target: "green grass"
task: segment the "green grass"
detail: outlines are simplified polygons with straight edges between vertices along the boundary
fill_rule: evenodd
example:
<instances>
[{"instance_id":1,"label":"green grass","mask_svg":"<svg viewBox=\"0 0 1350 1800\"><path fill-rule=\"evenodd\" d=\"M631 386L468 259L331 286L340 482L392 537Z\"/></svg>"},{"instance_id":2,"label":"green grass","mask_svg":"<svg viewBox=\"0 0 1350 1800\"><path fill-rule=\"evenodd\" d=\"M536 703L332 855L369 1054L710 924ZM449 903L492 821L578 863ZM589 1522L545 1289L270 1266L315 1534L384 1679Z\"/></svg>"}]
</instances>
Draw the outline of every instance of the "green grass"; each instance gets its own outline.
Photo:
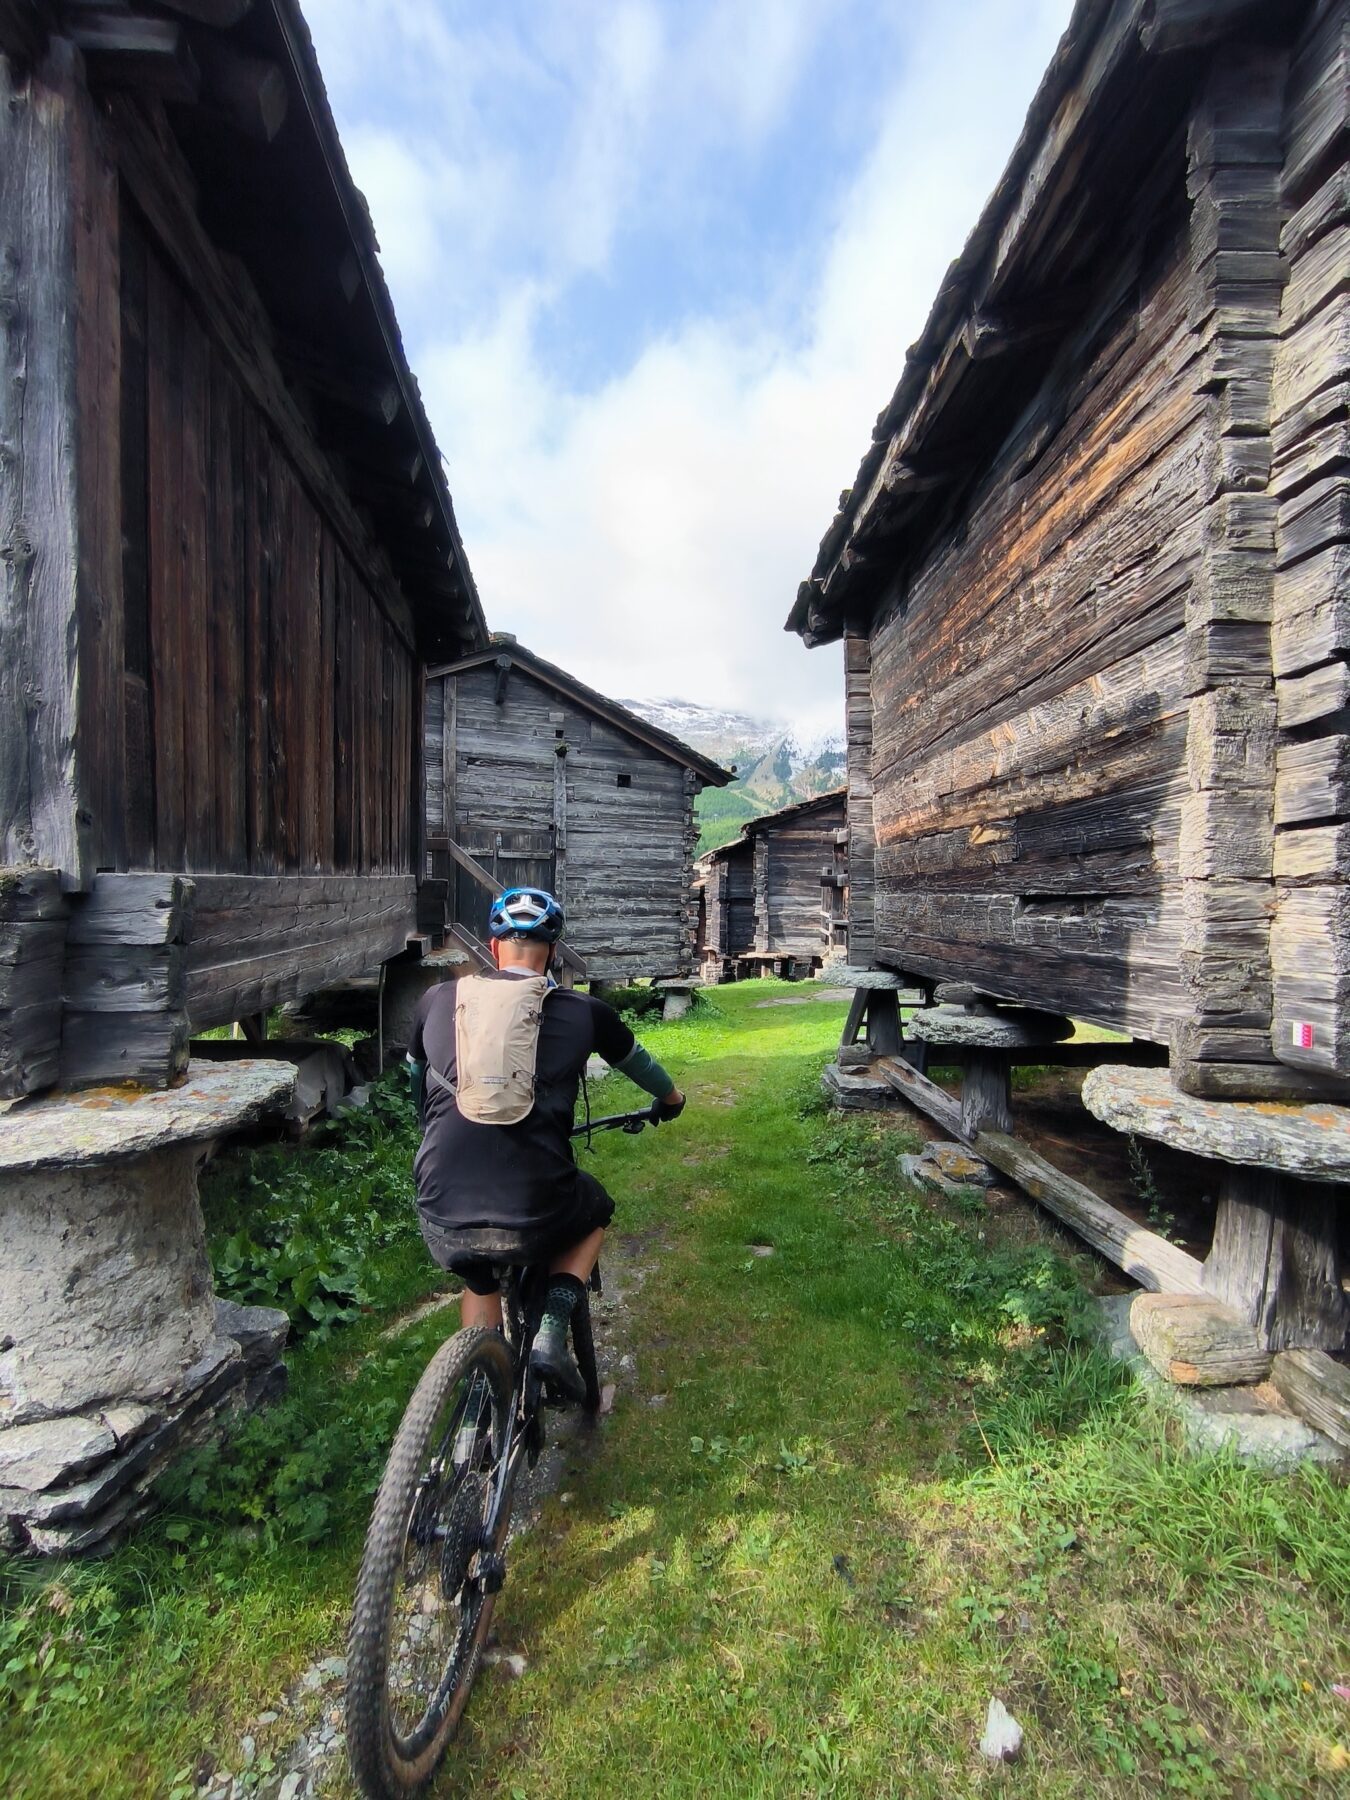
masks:
<instances>
[{"instance_id":1,"label":"green grass","mask_svg":"<svg viewBox=\"0 0 1350 1800\"><path fill-rule=\"evenodd\" d=\"M1259 1800L1336 1793L1350 1710L1329 1691L1350 1672L1350 1500L1324 1473L1277 1480L1175 1449L1171 1423L1083 1338L1085 1264L1066 1262L1048 1230L997 1226L976 1196L943 1211L898 1178L897 1156L913 1140L891 1120L831 1119L818 1104L815 1076L840 1027L839 1006L760 1007L791 989L759 981L715 992L680 1025L643 1024L643 1036L692 1097L679 1125L635 1140L599 1139L592 1165L620 1201L616 1231L642 1237L649 1273L628 1328L639 1375L595 1439L582 1438L560 1493L516 1547L497 1619L504 1643L529 1659L518 1682L485 1671L439 1793L531 1800L659 1796L953 1796L1003 1785L975 1753L988 1697L998 1693L1026 1728L1024 1760L1005 1780L1022 1796L1234 1795ZM204 1749L231 1758L240 1734L309 1661L339 1649L369 1489L397 1410L446 1320L431 1317L385 1343L379 1327L438 1281L400 1219L411 1133L393 1109L337 1148L220 1164L210 1202L217 1246L245 1224L263 1275L297 1230L363 1246L354 1266L370 1297L310 1326L293 1357L293 1399L246 1429L240 1484L218 1463L132 1546L92 1569L11 1572L0 1660L50 1659L0 1676L0 1791L13 1795L168 1793ZM295 1724L256 1733L263 1755L279 1754ZM627 1103L619 1081L593 1099L598 1113ZM281 1474L288 1453L317 1459Z\"/></svg>"}]
</instances>

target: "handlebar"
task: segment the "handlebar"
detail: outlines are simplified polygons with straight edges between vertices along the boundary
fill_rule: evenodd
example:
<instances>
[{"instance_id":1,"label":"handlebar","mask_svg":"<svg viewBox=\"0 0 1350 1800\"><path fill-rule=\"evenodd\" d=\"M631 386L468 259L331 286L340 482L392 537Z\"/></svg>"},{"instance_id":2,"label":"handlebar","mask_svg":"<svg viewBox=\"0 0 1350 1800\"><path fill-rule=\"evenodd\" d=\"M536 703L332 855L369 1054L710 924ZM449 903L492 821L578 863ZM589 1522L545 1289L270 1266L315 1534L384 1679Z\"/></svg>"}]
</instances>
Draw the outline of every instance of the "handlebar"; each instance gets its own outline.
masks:
<instances>
[{"instance_id":1,"label":"handlebar","mask_svg":"<svg viewBox=\"0 0 1350 1800\"><path fill-rule=\"evenodd\" d=\"M608 1116L574 1126L570 1134L572 1138L585 1137L595 1132L610 1130L621 1130L629 1134L640 1134L648 1125L655 1126L661 1124L660 1101L654 1101L651 1107L645 1110Z\"/></svg>"}]
</instances>

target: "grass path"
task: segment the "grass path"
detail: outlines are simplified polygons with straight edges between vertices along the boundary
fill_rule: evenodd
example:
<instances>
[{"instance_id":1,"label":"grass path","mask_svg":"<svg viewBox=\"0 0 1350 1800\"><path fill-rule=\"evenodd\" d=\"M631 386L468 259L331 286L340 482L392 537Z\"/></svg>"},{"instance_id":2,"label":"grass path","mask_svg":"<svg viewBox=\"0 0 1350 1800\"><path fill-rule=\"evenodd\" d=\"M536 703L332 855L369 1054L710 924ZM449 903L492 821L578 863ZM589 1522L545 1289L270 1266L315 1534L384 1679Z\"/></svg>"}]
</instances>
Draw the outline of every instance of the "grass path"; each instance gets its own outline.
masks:
<instances>
[{"instance_id":1,"label":"grass path","mask_svg":"<svg viewBox=\"0 0 1350 1800\"><path fill-rule=\"evenodd\" d=\"M803 990L765 982L717 991L690 1020L642 1035L692 1095L680 1124L639 1139L598 1139L593 1166L620 1202L616 1225L653 1265L624 1329L637 1369L597 1434L577 1440L563 1485L515 1548L497 1619L503 1647L527 1658L521 1679L486 1670L436 1794L519 1800L756 1800L760 1796L951 1796L1014 1787L1019 1796L1229 1795L1274 1800L1350 1792L1350 1708L1330 1688L1350 1677L1350 1501L1321 1473L1271 1481L1217 1458L1184 1459L1127 1381L1081 1340L1082 1277L1032 1232L1005 1233L979 1201L945 1213L906 1187L896 1169L907 1134L892 1121L826 1116L815 1083L842 1009L801 1000ZM349 1433L351 1466L319 1482L328 1520L319 1541L184 1510L112 1564L103 1578L121 1621L91 1648L85 1702L42 1700L24 1751L0 1737L0 1791L19 1794L164 1794L203 1744L222 1757L304 1663L339 1646L370 1481L393 1414L446 1319L432 1314L383 1345L378 1332L435 1286L405 1243L398 1279L345 1348L339 1337L296 1358L296 1411L284 1428ZM1026 1753L1016 1771L988 1770L975 1750L989 1697L998 1694L1026 1728ZM279 1756L295 1721L284 1718L257 1740ZM0 1734L25 1723L0 1689ZM596 1110L627 1104L616 1080ZM340 1773L324 1792L351 1793Z\"/></svg>"},{"instance_id":2,"label":"grass path","mask_svg":"<svg viewBox=\"0 0 1350 1800\"><path fill-rule=\"evenodd\" d=\"M834 1008L761 1005L792 992L752 984L714 996L724 1024L671 1029L657 1048L694 1097L677 1131L604 1146L596 1166L620 1200L620 1227L659 1235L664 1250L630 1330L639 1374L588 1460L518 1554L499 1617L503 1643L529 1659L524 1680L486 1682L444 1792L526 1797L881 1795L946 1797L999 1784L975 1751L989 1696L999 1694L1027 1729L1027 1754L1014 1779L1020 1795L1183 1793L1288 1796L1338 1791L1336 1736L1350 1715L1328 1690L1350 1662L1343 1628L1350 1589L1350 1508L1324 1479L1272 1484L1220 1462L1179 1462L1120 1376L1090 1352L1056 1350L1081 1300L1074 1275L1043 1249L991 1245L976 1200L967 1218L940 1216L894 1173L906 1134L864 1119L832 1123L814 1107L814 1075L840 1024Z\"/></svg>"}]
</instances>

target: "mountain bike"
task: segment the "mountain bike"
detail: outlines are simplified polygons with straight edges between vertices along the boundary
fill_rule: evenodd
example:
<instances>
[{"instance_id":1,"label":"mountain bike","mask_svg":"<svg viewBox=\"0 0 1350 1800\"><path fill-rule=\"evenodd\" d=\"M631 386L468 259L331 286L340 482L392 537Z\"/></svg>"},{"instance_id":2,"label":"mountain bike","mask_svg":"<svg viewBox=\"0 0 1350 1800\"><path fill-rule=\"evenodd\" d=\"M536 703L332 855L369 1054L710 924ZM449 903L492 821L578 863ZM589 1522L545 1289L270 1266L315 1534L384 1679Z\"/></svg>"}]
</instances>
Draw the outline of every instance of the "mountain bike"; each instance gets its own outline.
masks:
<instances>
[{"instance_id":1,"label":"mountain bike","mask_svg":"<svg viewBox=\"0 0 1350 1800\"><path fill-rule=\"evenodd\" d=\"M533 1467L544 1444L544 1405L567 1404L531 1371L529 1349L542 1315L549 1272L502 1263L496 1267L503 1300L504 1330L462 1329L441 1346L421 1376L396 1433L368 1526L348 1639L346 1706L348 1754L357 1784L367 1800L404 1800L429 1784L457 1730L479 1665L498 1593L504 1583L515 1485L523 1464ZM572 1345L585 1386L584 1412L597 1415L601 1403L588 1296L583 1294L571 1316ZM575 1128L573 1137L611 1130L634 1134L660 1122L656 1105L648 1110L605 1117Z\"/></svg>"}]
</instances>

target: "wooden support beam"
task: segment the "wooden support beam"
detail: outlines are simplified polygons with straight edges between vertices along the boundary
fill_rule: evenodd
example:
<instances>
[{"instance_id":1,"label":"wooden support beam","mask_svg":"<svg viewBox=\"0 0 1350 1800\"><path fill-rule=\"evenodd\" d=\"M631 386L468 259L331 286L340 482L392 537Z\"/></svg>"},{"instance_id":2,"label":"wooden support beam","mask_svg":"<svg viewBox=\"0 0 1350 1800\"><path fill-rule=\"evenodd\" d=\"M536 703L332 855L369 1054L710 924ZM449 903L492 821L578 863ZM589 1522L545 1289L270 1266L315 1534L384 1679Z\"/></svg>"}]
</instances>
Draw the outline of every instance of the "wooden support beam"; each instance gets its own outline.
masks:
<instances>
[{"instance_id":1,"label":"wooden support beam","mask_svg":"<svg viewBox=\"0 0 1350 1800\"><path fill-rule=\"evenodd\" d=\"M1274 1170L1224 1164L1212 1246L1204 1265L1204 1287L1252 1323L1261 1342L1271 1349L1310 1348L1337 1351L1344 1347L1350 1327L1350 1304L1340 1286L1338 1234L1342 1190L1330 1183L1296 1181Z\"/></svg>"},{"instance_id":2,"label":"wooden support beam","mask_svg":"<svg viewBox=\"0 0 1350 1800\"><path fill-rule=\"evenodd\" d=\"M191 104L199 100L202 74L183 27L170 21L108 10L83 10L70 21L69 36L84 55L91 86L150 93L164 101Z\"/></svg>"},{"instance_id":3,"label":"wooden support beam","mask_svg":"<svg viewBox=\"0 0 1350 1800\"><path fill-rule=\"evenodd\" d=\"M964 1067L961 1094L961 1115L964 1134L969 1142L985 1127L1008 1133L1012 1128L1010 1066L1006 1050L976 1048L968 1051Z\"/></svg>"},{"instance_id":4,"label":"wooden support beam","mask_svg":"<svg viewBox=\"0 0 1350 1800\"><path fill-rule=\"evenodd\" d=\"M350 466L347 471L347 484L356 503L390 511L420 529L429 529L438 518L438 510L432 497L409 483L390 477L389 473L378 474L366 467ZM449 557L436 558L431 566L437 574L449 581L452 575L452 566ZM410 562L420 564L421 559L409 558Z\"/></svg>"},{"instance_id":5,"label":"wooden support beam","mask_svg":"<svg viewBox=\"0 0 1350 1800\"><path fill-rule=\"evenodd\" d=\"M897 455L887 466L883 476L884 487L893 495L923 494L939 488L953 480L953 471L949 468L938 468Z\"/></svg>"},{"instance_id":6,"label":"wooden support beam","mask_svg":"<svg viewBox=\"0 0 1350 1800\"><path fill-rule=\"evenodd\" d=\"M881 1060L874 1066L884 1080L952 1135L970 1144L975 1153L1005 1174L1139 1284L1154 1292L1198 1293L1202 1291L1202 1266L1198 1260L1142 1226L1005 1132L986 1128L969 1138L964 1130L959 1103L907 1063L897 1060Z\"/></svg>"},{"instance_id":7,"label":"wooden support beam","mask_svg":"<svg viewBox=\"0 0 1350 1800\"><path fill-rule=\"evenodd\" d=\"M1272 1381L1291 1409L1345 1450L1350 1450L1350 1372L1323 1351L1314 1349L1295 1349L1280 1352L1273 1359Z\"/></svg>"},{"instance_id":8,"label":"wooden support beam","mask_svg":"<svg viewBox=\"0 0 1350 1800\"><path fill-rule=\"evenodd\" d=\"M278 361L287 380L300 386L325 403L375 420L390 427L402 411L402 397L396 381L380 372L360 370L349 364L341 365L292 340L286 340L278 346Z\"/></svg>"},{"instance_id":9,"label":"wooden support beam","mask_svg":"<svg viewBox=\"0 0 1350 1800\"><path fill-rule=\"evenodd\" d=\"M1235 1310L1207 1296L1145 1293L1136 1296L1130 1310L1130 1329L1148 1361L1167 1381L1180 1386L1207 1387L1251 1384L1265 1380L1271 1369L1271 1354L1261 1345L1251 1324Z\"/></svg>"},{"instance_id":10,"label":"wooden support beam","mask_svg":"<svg viewBox=\"0 0 1350 1800\"><path fill-rule=\"evenodd\" d=\"M253 0L155 0L155 4L163 10L172 12L201 25L218 30L229 30L243 20L252 8Z\"/></svg>"},{"instance_id":11,"label":"wooden support beam","mask_svg":"<svg viewBox=\"0 0 1350 1800\"><path fill-rule=\"evenodd\" d=\"M1052 339L1061 331L1063 322L1060 310L1047 305L1043 314L1017 317L996 311L977 311L968 319L961 332L961 345L971 362L986 362L1015 352L1020 354L1038 343Z\"/></svg>"},{"instance_id":12,"label":"wooden support beam","mask_svg":"<svg viewBox=\"0 0 1350 1800\"><path fill-rule=\"evenodd\" d=\"M1140 39L1146 51L1158 55L1203 48L1219 41L1249 22L1261 20L1270 11L1266 0L1150 0L1140 27Z\"/></svg>"},{"instance_id":13,"label":"wooden support beam","mask_svg":"<svg viewBox=\"0 0 1350 1800\"><path fill-rule=\"evenodd\" d=\"M896 991L892 989L855 990L867 996L867 1040L876 1055L887 1057L899 1056L902 1048L902 1036Z\"/></svg>"},{"instance_id":14,"label":"wooden support beam","mask_svg":"<svg viewBox=\"0 0 1350 1800\"><path fill-rule=\"evenodd\" d=\"M201 71L201 100L222 114L242 134L257 142L269 144L278 136L287 116L290 95L282 69L275 62L246 55L201 33L192 46Z\"/></svg>"}]
</instances>

